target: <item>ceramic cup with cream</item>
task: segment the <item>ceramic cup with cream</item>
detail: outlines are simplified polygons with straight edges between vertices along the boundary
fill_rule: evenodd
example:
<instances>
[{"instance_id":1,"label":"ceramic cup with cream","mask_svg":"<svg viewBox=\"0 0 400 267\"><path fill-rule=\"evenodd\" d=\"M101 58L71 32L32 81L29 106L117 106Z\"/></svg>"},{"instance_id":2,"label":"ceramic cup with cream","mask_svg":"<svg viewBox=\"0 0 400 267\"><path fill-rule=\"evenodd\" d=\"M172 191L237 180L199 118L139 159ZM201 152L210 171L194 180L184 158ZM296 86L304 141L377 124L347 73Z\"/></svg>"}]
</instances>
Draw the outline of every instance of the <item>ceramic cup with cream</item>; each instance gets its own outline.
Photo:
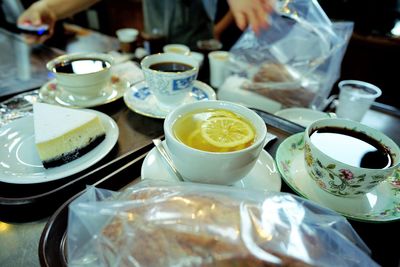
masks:
<instances>
[{"instance_id":1,"label":"ceramic cup with cream","mask_svg":"<svg viewBox=\"0 0 400 267\"><path fill-rule=\"evenodd\" d=\"M264 121L253 111L241 105L225 101L211 100L182 105L168 114L164 122L164 128L166 143L172 159L178 170L186 180L193 182L216 184L230 185L246 176L251 170L255 164L265 144L267 131ZM222 137L220 133L221 125L227 125L223 130Z\"/></svg>"},{"instance_id":2,"label":"ceramic cup with cream","mask_svg":"<svg viewBox=\"0 0 400 267\"><path fill-rule=\"evenodd\" d=\"M371 191L381 182L387 179L400 165L400 151L398 145L388 137L379 131L354 121L342 119L324 119L316 121L309 125L306 129L304 137L305 145L304 152L306 169L310 176L320 188L333 195L345 197L355 197L363 195Z\"/></svg>"},{"instance_id":3,"label":"ceramic cup with cream","mask_svg":"<svg viewBox=\"0 0 400 267\"><path fill-rule=\"evenodd\" d=\"M46 66L48 70L52 72L56 79L58 87L59 86L68 93L76 97L87 99L94 98L100 96L104 87L110 82L111 76L111 67L113 63L113 58L107 54L99 53L77 53L75 54L68 54L60 56L48 62Z\"/></svg>"},{"instance_id":4,"label":"ceramic cup with cream","mask_svg":"<svg viewBox=\"0 0 400 267\"><path fill-rule=\"evenodd\" d=\"M181 44L168 44L163 47L164 54L165 53L173 53L185 55L190 55L191 52L189 47L185 45Z\"/></svg>"},{"instance_id":5,"label":"ceramic cup with cream","mask_svg":"<svg viewBox=\"0 0 400 267\"><path fill-rule=\"evenodd\" d=\"M170 110L183 103L185 98L189 95L193 86L193 82L196 80L198 72L198 62L193 58L187 55L183 55L171 53L161 53L148 56L141 61L141 65L145 79L151 92L157 100L160 107L165 109Z\"/></svg>"}]
</instances>

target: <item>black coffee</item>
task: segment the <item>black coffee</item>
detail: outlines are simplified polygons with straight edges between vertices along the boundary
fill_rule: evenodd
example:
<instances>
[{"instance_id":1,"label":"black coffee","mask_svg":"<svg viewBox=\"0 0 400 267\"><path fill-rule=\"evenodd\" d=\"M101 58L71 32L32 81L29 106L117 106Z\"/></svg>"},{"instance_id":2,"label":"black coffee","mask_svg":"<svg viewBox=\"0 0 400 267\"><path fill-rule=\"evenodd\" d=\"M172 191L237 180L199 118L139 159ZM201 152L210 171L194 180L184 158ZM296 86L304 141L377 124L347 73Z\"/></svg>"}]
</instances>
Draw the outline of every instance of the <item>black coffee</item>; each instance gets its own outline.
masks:
<instances>
[{"instance_id":1,"label":"black coffee","mask_svg":"<svg viewBox=\"0 0 400 267\"><path fill-rule=\"evenodd\" d=\"M392 164L392 159L389 152L381 143L365 134L348 129L336 127L323 127L313 131L310 136L311 143L324 153L334 159L352 166L373 169L382 169L390 167Z\"/></svg>"},{"instance_id":2,"label":"black coffee","mask_svg":"<svg viewBox=\"0 0 400 267\"><path fill-rule=\"evenodd\" d=\"M110 67L110 63L109 62L97 59L85 58L81 58L83 59L76 59L68 61L61 62L54 66L53 71L60 73L77 74L84 74L96 72L101 71L102 69Z\"/></svg>"},{"instance_id":3,"label":"black coffee","mask_svg":"<svg viewBox=\"0 0 400 267\"><path fill-rule=\"evenodd\" d=\"M178 62L160 62L162 63L151 64L149 68L153 70L161 71L166 72L180 72L187 71L193 68L193 67L187 64L182 63Z\"/></svg>"}]
</instances>

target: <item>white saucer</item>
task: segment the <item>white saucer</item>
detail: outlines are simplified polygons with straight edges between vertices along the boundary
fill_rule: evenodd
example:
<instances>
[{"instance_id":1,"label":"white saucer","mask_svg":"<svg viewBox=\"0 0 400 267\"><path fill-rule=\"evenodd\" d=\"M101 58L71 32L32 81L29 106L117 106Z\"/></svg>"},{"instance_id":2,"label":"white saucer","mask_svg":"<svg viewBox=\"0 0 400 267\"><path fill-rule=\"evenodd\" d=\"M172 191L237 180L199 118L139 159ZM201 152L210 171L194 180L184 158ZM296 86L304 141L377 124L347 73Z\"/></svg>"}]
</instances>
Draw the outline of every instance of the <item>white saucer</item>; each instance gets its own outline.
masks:
<instances>
[{"instance_id":1,"label":"white saucer","mask_svg":"<svg viewBox=\"0 0 400 267\"><path fill-rule=\"evenodd\" d=\"M17 184L31 184L47 182L63 178L79 172L91 166L100 160L109 153L116 143L119 135L119 130L117 125L112 118L103 113L89 109L88 111L98 114L106 130L106 137L100 144L86 154L79 158L61 166L47 169L44 168L38 155L35 146L34 139L33 116L29 116L18 119L0 128L0 181L3 182Z\"/></svg>"},{"instance_id":2,"label":"white saucer","mask_svg":"<svg viewBox=\"0 0 400 267\"><path fill-rule=\"evenodd\" d=\"M304 147L303 133L299 133L289 137L279 145L276 155L276 160L279 171L285 181L297 194L314 201L324 206L332 209L351 219L370 222L384 222L400 220L400 169L396 175L383 182L372 191L363 196L355 198L348 198L335 196L328 193L321 189L309 176L305 168L304 157L303 151Z\"/></svg>"},{"instance_id":3,"label":"white saucer","mask_svg":"<svg viewBox=\"0 0 400 267\"><path fill-rule=\"evenodd\" d=\"M311 109L305 108L290 108L286 109L283 109L278 111L273 114L275 115L284 118L288 120L296 123L305 127L309 125L313 122L320 119L336 117L337 116L333 113L326 113L319 111Z\"/></svg>"},{"instance_id":4,"label":"white saucer","mask_svg":"<svg viewBox=\"0 0 400 267\"><path fill-rule=\"evenodd\" d=\"M101 105L112 102L122 97L126 89L129 88L129 82L123 79L120 79L114 82L110 81L110 83L103 89L98 97L92 98L84 98L73 95L67 92L57 85L57 82L54 78L42 86L39 91L39 99L43 102L53 104L58 104L63 106L81 108L86 108L93 107Z\"/></svg>"},{"instance_id":5,"label":"white saucer","mask_svg":"<svg viewBox=\"0 0 400 267\"><path fill-rule=\"evenodd\" d=\"M234 187L257 190L277 191L278 193L281 189L281 179L275 163L272 157L263 149L260 156L251 172L244 178L233 185ZM170 168L154 147L148 154L144 160L141 171L141 179L150 179L170 181L179 181ZM168 152L168 148L164 140L163 144Z\"/></svg>"},{"instance_id":6,"label":"white saucer","mask_svg":"<svg viewBox=\"0 0 400 267\"><path fill-rule=\"evenodd\" d=\"M145 81L143 81L133 85L125 92L124 96L124 100L127 106L133 111L139 114L150 117L157 118L165 118L169 111L162 108L160 106L153 94L150 91ZM191 92L185 99L183 104L197 101L206 100L216 100L216 95L213 89L208 85L200 81L195 80L193 88Z\"/></svg>"}]
</instances>

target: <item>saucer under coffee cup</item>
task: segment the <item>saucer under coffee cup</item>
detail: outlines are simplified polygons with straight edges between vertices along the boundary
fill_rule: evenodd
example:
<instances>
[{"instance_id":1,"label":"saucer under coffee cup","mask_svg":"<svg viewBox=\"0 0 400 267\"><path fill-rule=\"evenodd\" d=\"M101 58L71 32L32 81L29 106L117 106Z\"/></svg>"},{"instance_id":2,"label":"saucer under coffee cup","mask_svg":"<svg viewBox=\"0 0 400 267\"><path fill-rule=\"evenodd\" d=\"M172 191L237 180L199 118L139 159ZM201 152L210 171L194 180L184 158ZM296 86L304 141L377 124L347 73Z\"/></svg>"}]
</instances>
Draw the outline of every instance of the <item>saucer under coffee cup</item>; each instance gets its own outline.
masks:
<instances>
[{"instance_id":1,"label":"saucer under coffee cup","mask_svg":"<svg viewBox=\"0 0 400 267\"><path fill-rule=\"evenodd\" d=\"M60 56L47 63L46 68L53 73L59 86L67 93L75 97L82 99L91 99L99 97L103 94L103 89L109 84L111 77L111 67L113 63L113 59L110 55L101 53L76 53L74 54L69 54Z\"/></svg>"}]
</instances>

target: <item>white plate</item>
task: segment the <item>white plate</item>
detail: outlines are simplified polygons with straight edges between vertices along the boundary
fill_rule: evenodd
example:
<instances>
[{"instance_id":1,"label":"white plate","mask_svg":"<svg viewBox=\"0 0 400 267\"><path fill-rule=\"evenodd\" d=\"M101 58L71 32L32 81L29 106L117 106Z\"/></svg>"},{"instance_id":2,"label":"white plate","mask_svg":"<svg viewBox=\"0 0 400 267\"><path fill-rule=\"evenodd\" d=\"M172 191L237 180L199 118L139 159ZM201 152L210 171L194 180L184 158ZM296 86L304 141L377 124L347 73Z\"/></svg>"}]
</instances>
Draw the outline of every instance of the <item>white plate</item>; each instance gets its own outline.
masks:
<instances>
[{"instance_id":1,"label":"white plate","mask_svg":"<svg viewBox=\"0 0 400 267\"><path fill-rule=\"evenodd\" d=\"M122 97L126 89L129 88L130 83L123 79L120 79L116 82L111 82L103 89L98 97L92 98L84 98L75 96L63 90L61 87L57 86L57 82L54 78L42 86L39 91L39 99L43 102L53 104L57 104L62 106L80 108L86 108L93 107L101 105L112 102Z\"/></svg>"},{"instance_id":2,"label":"white plate","mask_svg":"<svg viewBox=\"0 0 400 267\"><path fill-rule=\"evenodd\" d=\"M313 122L320 119L336 117L337 116L333 113L326 113L319 111L311 109L305 108L290 108L286 109L283 109L278 111L274 113L275 115L296 123L305 127L309 125Z\"/></svg>"},{"instance_id":3,"label":"white plate","mask_svg":"<svg viewBox=\"0 0 400 267\"><path fill-rule=\"evenodd\" d=\"M44 168L35 147L34 138L33 116L28 116L14 121L0 128L0 181L3 182L17 184L30 184L47 182L63 178L79 172L93 165L107 155L117 142L119 134L119 130L117 125L112 118L103 113L97 111L87 110L99 115L106 131L106 137L100 144L86 154L79 158L61 166L47 169Z\"/></svg>"},{"instance_id":4,"label":"white plate","mask_svg":"<svg viewBox=\"0 0 400 267\"><path fill-rule=\"evenodd\" d=\"M281 178L274 161L270 154L263 149L254 167L247 176L233 185L234 187L257 190L277 191L278 193L281 189ZM150 179L170 181L179 181L170 168L154 147L149 153L144 160L141 171L141 179ZM162 142L167 151L169 151L165 141Z\"/></svg>"},{"instance_id":5,"label":"white plate","mask_svg":"<svg viewBox=\"0 0 400 267\"><path fill-rule=\"evenodd\" d=\"M363 196L355 198L348 198L335 196L324 191L310 178L305 168L304 155L304 141L303 139L304 133L299 133L289 137L279 145L276 155L276 160L279 171L285 181L297 194L314 201L324 206L332 209L351 219L370 222L384 222L400 220L400 168L395 176L390 178L379 185L372 191Z\"/></svg>"},{"instance_id":6,"label":"white plate","mask_svg":"<svg viewBox=\"0 0 400 267\"><path fill-rule=\"evenodd\" d=\"M124 100L127 106L133 111L139 114L150 117L164 119L169 112L169 110L166 110L160 107L158 101L150 91L145 81L143 81L133 85L125 92L124 96ZM208 100L216 100L216 95L213 89L208 85L200 81L195 80L191 93L184 100L183 104L197 101Z\"/></svg>"}]
</instances>

